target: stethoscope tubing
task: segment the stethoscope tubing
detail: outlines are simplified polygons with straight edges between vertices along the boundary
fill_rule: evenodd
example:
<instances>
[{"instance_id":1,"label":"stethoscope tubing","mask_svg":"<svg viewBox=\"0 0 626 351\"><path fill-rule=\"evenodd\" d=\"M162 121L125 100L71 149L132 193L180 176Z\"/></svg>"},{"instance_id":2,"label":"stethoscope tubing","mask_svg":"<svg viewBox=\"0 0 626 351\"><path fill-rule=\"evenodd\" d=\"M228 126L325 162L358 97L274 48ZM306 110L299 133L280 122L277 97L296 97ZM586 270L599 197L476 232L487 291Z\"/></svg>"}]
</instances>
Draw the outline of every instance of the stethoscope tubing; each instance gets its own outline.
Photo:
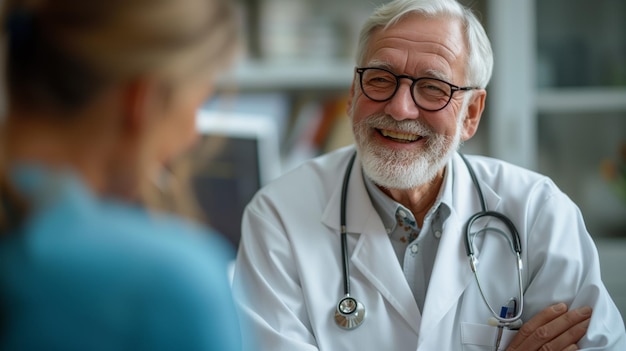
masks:
<instances>
[{"instance_id":1,"label":"stethoscope tubing","mask_svg":"<svg viewBox=\"0 0 626 351\"><path fill-rule=\"evenodd\" d=\"M350 159L347 166L342 185L341 199L340 216L340 226L342 254L343 270L343 276L344 296L350 296L350 282L349 263L347 239L346 216L347 190L350 176L356 157L356 152L354 152Z\"/></svg>"},{"instance_id":2,"label":"stethoscope tubing","mask_svg":"<svg viewBox=\"0 0 626 351\"><path fill-rule=\"evenodd\" d=\"M508 327L519 321L523 312L523 290L522 271L523 267L521 257L522 249L520 237L513 222L506 216L499 212L487 210L485 198L472 166L463 154L459 153L467 168L480 200L481 211L468 218L465 228L465 249L470 262L470 266L476 281L481 297L493 316L498 322L498 327ZM517 266L519 293L519 307L516 311L516 315L510 318L500 317L488 302L481 285L477 270L477 261L474 251L471 229L474 222L485 217L492 217L502 221L509 231L512 239L511 244L517 260ZM364 308L357 300L350 296L350 279L347 237L346 214L348 184L356 157L356 152L354 152L347 165L342 184L340 211L340 234L343 274L344 297L338 302L335 319L340 328L351 330L361 325L365 312ZM358 320L346 321L346 316L351 315L355 310L347 314L340 311L340 303L347 298L361 309Z\"/></svg>"},{"instance_id":3,"label":"stethoscope tubing","mask_svg":"<svg viewBox=\"0 0 626 351\"><path fill-rule=\"evenodd\" d=\"M465 245L466 251L474 277L482 299L490 311L493 317L497 320L499 325L507 327L520 320L523 313L523 289L522 272L523 266L521 258L522 248L520 237L515 225L510 218L499 212L487 210L485 198L475 173L467 158L463 154L459 153L467 168L480 200L481 208L482 211L477 213L470 217L466 223L465 230ZM512 248L515 253L516 257L518 284L519 308L517 308L515 316L508 318L502 317L495 311L487 300L478 276L477 269L477 262L471 237L471 228L475 221L486 217L491 217L502 221L509 231L512 239Z\"/></svg>"},{"instance_id":4,"label":"stethoscope tubing","mask_svg":"<svg viewBox=\"0 0 626 351\"><path fill-rule=\"evenodd\" d=\"M466 223L465 230L466 235L465 242L466 252L468 256L474 255L473 245L471 245L470 233L470 229L476 220L486 217L494 217L502 221L505 225L511 232L512 243L514 252L521 256L522 251L520 237L514 225L510 219L502 213L494 211L483 211L473 215Z\"/></svg>"}]
</instances>

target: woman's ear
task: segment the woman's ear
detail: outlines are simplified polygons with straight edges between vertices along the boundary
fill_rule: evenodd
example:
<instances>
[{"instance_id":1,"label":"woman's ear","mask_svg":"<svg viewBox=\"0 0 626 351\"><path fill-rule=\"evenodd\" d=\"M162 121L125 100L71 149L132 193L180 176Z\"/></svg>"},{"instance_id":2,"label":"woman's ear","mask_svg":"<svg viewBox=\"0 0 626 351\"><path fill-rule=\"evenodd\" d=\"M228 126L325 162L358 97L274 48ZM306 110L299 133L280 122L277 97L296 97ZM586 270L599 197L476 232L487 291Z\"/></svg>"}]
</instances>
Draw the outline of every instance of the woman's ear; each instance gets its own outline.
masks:
<instances>
[{"instance_id":1,"label":"woman's ear","mask_svg":"<svg viewBox=\"0 0 626 351\"><path fill-rule=\"evenodd\" d=\"M472 95L468 104L465 116L463 122L463 130L461 134L461 140L466 141L474 136L478 128L480 121L481 117L485 107L486 91L485 89L480 89L472 92L471 91Z\"/></svg>"},{"instance_id":2,"label":"woman's ear","mask_svg":"<svg viewBox=\"0 0 626 351\"><path fill-rule=\"evenodd\" d=\"M135 79L127 84L123 92L124 93L122 117L122 128L125 134L130 134L132 135L140 133L145 126L148 115L147 111L149 104L148 102L151 88L149 81L142 79Z\"/></svg>"},{"instance_id":3,"label":"woman's ear","mask_svg":"<svg viewBox=\"0 0 626 351\"><path fill-rule=\"evenodd\" d=\"M136 201L138 194L138 188L139 180L143 173L145 144L148 138L150 99L152 87L148 80L142 79L135 79L119 86L119 95L120 103L119 118L116 127L116 136L110 158L106 185L104 190L106 194Z\"/></svg>"},{"instance_id":4,"label":"woman's ear","mask_svg":"<svg viewBox=\"0 0 626 351\"><path fill-rule=\"evenodd\" d=\"M160 114L164 113L167 106L168 96L165 85L157 79L145 78L137 78L128 82L123 92L124 96L123 103L122 127L126 133L135 134L140 134L146 130L154 119L158 118Z\"/></svg>"}]
</instances>

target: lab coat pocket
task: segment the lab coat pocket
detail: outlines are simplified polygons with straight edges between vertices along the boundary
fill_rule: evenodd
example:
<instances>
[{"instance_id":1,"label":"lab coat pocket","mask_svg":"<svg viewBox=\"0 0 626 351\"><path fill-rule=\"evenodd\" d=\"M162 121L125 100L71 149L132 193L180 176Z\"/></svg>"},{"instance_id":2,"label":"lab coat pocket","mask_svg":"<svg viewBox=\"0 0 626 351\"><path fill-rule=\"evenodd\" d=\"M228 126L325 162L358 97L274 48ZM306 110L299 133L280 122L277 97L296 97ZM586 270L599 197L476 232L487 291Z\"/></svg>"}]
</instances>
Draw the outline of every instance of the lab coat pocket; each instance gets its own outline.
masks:
<instances>
[{"instance_id":1,"label":"lab coat pocket","mask_svg":"<svg viewBox=\"0 0 626 351\"><path fill-rule=\"evenodd\" d=\"M461 337L462 349L465 351L474 351L493 350L495 346L498 328L487 325L461 322ZM510 330L505 328L503 331L501 341L498 350L505 350L508 345L517 332L517 330Z\"/></svg>"}]
</instances>

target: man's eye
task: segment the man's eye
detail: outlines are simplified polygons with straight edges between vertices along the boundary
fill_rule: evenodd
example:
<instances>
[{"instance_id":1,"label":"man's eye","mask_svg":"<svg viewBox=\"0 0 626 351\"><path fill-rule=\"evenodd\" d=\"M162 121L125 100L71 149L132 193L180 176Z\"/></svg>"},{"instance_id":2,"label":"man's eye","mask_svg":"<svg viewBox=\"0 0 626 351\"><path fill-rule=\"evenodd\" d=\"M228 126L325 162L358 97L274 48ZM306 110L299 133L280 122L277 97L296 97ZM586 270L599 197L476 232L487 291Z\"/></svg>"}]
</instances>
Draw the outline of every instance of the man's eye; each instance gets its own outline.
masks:
<instances>
[{"instance_id":1,"label":"man's eye","mask_svg":"<svg viewBox=\"0 0 626 351\"><path fill-rule=\"evenodd\" d=\"M431 96L440 96L447 95L446 90L446 89L439 84L435 84L431 82L424 82L418 86L418 88L421 94L423 94Z\"/></svg>"},{"instance_id":2,"label":"man's eye","mask_svg":"<svg viewBox=\"0 0 626 351\"><path fill-rule=\"evenodd\" d=\"M394 84L394 80L389 77L381 76L377 76L379 77L373 77L368 80L368 83L371 84L375 85L388 84Z\"/></svg>"}]
</instances>

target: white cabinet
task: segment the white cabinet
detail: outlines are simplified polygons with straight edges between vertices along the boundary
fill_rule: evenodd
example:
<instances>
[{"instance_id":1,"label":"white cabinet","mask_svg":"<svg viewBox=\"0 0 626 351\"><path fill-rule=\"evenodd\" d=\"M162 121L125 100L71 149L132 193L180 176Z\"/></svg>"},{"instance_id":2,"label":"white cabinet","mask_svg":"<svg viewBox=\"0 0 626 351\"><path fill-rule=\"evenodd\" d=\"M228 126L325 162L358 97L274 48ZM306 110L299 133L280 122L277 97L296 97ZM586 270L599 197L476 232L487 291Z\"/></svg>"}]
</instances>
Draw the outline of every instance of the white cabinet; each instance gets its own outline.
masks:
<instances>
[{"instance_id":1,"label":"white cabinet","mask_svg":"<svg viewBox=\"0 0 626 351\"><path fill-rule=\"evenodd\" d=\"M626 2L619 0L586 1L582 0L540 0L511 1L489 0L489 31L493 40L496 59L496 69L492 83L489 88L490 96L489 104L491 120L488 150L491 154L528 167L550 176L580 207L586 219L590 232L594 235L626 235L626 206L603 178L600 169L605 160L618 161L620 146L626 142Z\"/></svg>"}]
</instances>

